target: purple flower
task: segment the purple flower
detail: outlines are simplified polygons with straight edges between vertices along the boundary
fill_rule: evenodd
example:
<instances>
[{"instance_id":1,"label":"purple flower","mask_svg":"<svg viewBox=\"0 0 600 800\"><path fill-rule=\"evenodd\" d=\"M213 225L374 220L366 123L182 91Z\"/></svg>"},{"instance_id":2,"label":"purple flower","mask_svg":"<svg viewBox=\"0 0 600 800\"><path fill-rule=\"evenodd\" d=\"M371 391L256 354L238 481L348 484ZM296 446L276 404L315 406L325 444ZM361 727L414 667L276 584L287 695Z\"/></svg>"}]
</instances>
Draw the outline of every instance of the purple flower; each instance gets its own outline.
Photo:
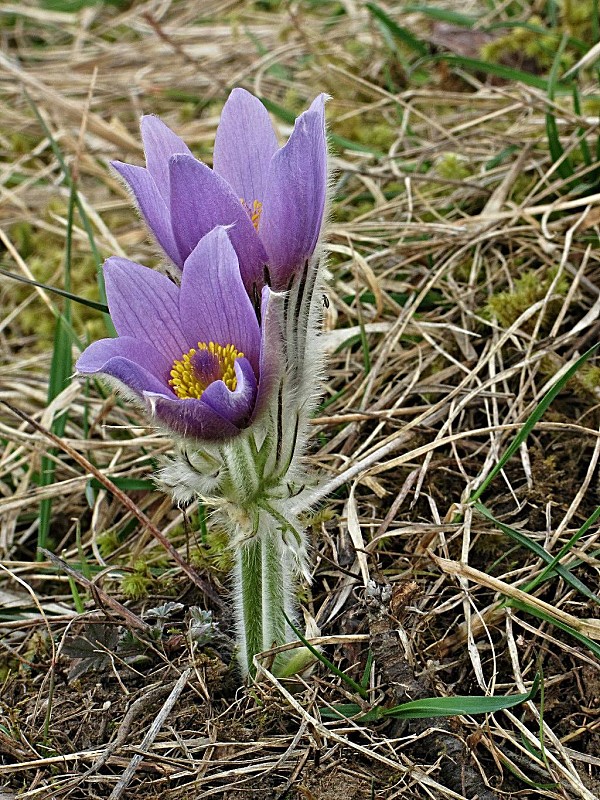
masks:
<instances>
[{"instance_id":1,"label":"purple flower","mask_svg":"<svg viewBox=\"0 0 600 800\"><path fill-rule=\"evenodd\" d=\"M327 179L327 151L324 121L325 94L319 95L305 112L298 117L288 142L280 149L267 111L258 99L243 89L233 90L224 106L214 146L214 169L195 159L184 142L155 116L143 116L141 130L146 156L146 169L117 161L112 164L132 190L142 214L158 242L172 261L181 269L201 238L217 225L231 226L229 234L239 260L243 282L251 297L256 297L267 279L275 289L287 289L293 275L302 269L315 250L323 221Z\"/></svg>"},{"instance_id":2,"label":"purple flower","mask_svg":"<svg viewBox=\"0 0 600 800\"><path fill-rule=\"evenodd\" d=\"M220 441L234 437L254 419L268 392L276 341L265 345L272 322L269 288L263 289L262 330L242 281L236 254L224 228L217 227L200 240L186 259L180 287L158 272L122 258L109 258L104 267L108 304L119 338L100 340L90 345L79 358L76 367L81 374L99 374L114 380L145 404L152 417L171 431L182 436L205 440Z\"/></svg>"}]
</instances>

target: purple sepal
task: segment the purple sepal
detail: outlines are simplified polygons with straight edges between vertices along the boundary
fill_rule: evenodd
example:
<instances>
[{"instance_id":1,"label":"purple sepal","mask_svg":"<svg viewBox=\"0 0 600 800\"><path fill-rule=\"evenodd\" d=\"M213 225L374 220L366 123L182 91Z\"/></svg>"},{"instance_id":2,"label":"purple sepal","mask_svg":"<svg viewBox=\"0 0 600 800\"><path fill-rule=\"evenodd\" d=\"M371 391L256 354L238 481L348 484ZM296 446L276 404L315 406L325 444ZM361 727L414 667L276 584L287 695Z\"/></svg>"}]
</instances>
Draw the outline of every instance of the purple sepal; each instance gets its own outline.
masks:
<instances>
[{"instance_id":1,"label":"purple sepal","mask_svg":"<svg viewBox=\"0 0 600 800\"><path fill-rule=\"evenodd\" d=\"M248 291L259 282L262 286L264 266L267 260L266 252L240 199L235 195L227 182L207 166L191 157L176 155L169 160L173 235L179 251L186 260L201 239L217 226L228 226L228 233L238 258L243 281Z\"/></svg>"},{"instance_id":2,"label":"purple sepal","mask_svg":"<svg viewBox=\"0 0 600 800\"><path fill-rule=\"evenodd\" d=\"M251 363L258 376L259 372L260 332L256 315L242 281L236 253L224 227L217 227L201 239L186 261L179 296L179 312L182 328L193 343L213 341L224 346L233 342Z\"/></svg>"},{"instance_id":3,"label":"purple sepal","mask_svg":"<svg viewBox=\"0 0 600 800\"><path fill-rule=\"evenodd\" d=\"M109 307L119 338L101 340L87 348L76 363L79 373L105 375L118 381L145 402L152 417L177 434L218 442L236 435L250 422L255 409L261 365L266 361L260 350L267 345L262 336L254 310L243 285L236 254L225 230L217 227L201 240L186 262L180 288L162 274L126 259L114 257L105 263L106 288ZM238 383L232 392L221 379L216 379L215 362L203 363L201 354L197 353L199 377L209 383L199 399L180 399L169 384L172 365L193 348L197 348L199 342L232 345L242 356L233 363Z\"/></svg>"},{"instance_id":4,"label":"purple sepal","mask_svg":"<svg viewBox=\"0 0 600 800\"><path fill-rule=\"evenodd\" d=\"M146 160L147 169L164 201L168 205L170 201L169 168L168 163L171 156L177 154L193 155L183 140L174 133L164 122L154 115L146 115L142 117L140 125Z\"/></svg>"},{"instance_id":5,"label":"purple sepal","mask_svg":"<svg viewBox=\"0 0 600 800\"><path fill-rule=\"evenodd\" d=\"M260 100L242 88L235 88L231 93L223 108L215 140L213 156L213 169L226 180L238 197L243 199L251 209L255 200L262 203L264 199L266 178L271 159L278 149L278 144L268 112Z\"/></svg>"},{"instance_id":6,"label":"purple sepal","mask_svg":"<svg viewBox=\"0 0 600 800\"><path fill-rule=\"evenodd\" d=\"M169 207L157 187L153 178L147 169L114 160L111 165L127 184L134 196L139 209L148 226L159 244L172 261L182 269L184 259L182 259L174 239L171 224Z\"/></svg>"},{"instance_id":7,"label":"purple sepal","mask_svg":"<svg viewBox=\"0 0 600 800\"><path fill-rule=\"evenodd\" d=\"M308 110L298 117L289 140L271 159L267 181L267 187L259 228L261 238L269 257L269 265L273 288L286 289L293 274L303 268L305 260L311 257L318 240L323 219L327 187L327 148L324 119L324 105L327 95L321 94L313 102Z\"/></svg>"},{"instance_id":8,"label":"purple sepal","mask_svg":"<svg viewBox=\"0 0 600 800\"><path fill-rule=\"evenodd\" d=\"M168 382L172 362L161 354L149 343L125 336L114 339L105 339L92 343L81 355L76 363L76 369L83 374L105 374L118 380L142 399L144 391L164 392Z\"/></svg>"}]
</instances>

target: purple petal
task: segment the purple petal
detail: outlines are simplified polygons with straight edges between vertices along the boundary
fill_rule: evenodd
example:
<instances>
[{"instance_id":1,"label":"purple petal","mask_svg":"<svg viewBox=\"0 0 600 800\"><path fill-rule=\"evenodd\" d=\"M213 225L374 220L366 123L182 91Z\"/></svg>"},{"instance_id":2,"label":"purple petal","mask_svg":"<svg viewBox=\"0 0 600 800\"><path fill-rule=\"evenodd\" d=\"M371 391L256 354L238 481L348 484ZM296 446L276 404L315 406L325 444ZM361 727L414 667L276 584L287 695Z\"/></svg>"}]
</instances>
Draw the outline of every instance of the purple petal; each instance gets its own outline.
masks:
<instances>
[{"instance_id":1,"label":"purple petal","mask_svg":"<svg viewBox=\"0 0 600 800\"><path fill-rule=\"evenodd\" d=\"M148 343L125 336L115 339L105 339L92 343L81 355L76 364L76 368L80 374L105 374L120 381L141 397L145 391L158 392L171 391L168 386L169 373L172 363Z\"/></svg>"},{"instance_id":2,"label":"purple petal","mask_svg":"<svg viewBox=\"0 0 600 800\"><path fill-rule=\"evenodd\" d=\"M222 441L233 437L240 433L240 429L234 423L222 416L201 399L172 399L161 393L156 393L147 392L145 396L151 414L168 428L181 436L213 441Z\"/></svg>"},{"instance_id":3,"label":"purple petal","mask_svg":"<svg viewBox=\"0 0 600 800\"><path fill-rule=\"evenodd\" d=\"M171 362L189 350L187 339L182 332L179 313L179 289L172 281L160 273L123 258L111 257L104 265L106 290L111 317L119 336L127 336L150 343L166 358Z\"/></svg>"},{"instance_id":4,"label":"purple petal","mask_svg":"<svg viewBox=\"0 0 600 800\"><path fill-rule=\"evenodd\" d=\"M172 232L169 209L150 173L144 168L117 161L110 163L128 185L134 196L140 211L146 222L159 244L172 261L181 268L183 263Z\"/></svg>"},{"instance_id":5,"label":"purple petal","mask_svg":"<svg viewBox=\"0 0 600 800\"><path fill-rule=\"evenodd\" d=\"M218 225L232 226L229 235L238 257L243 280L247 290L251 293L253 284L262 284L266 253L244 208L225 180L204 164L188 156L175 155L170 160L171 206L173 233L179 250L185 260L194 249L202 237Z\"/></svg>"},{"instance_id":6,"label":"purple petal","mask_svg":"<svg viewBox=\"0 0 600 800\"><path fill-rule=\"evenodd\" d=\"M284 311L287 295L283 293L275 293L265 286L262 291L261 314L261 341L260 364L260 378L255 406L253 414L253 420L260 416L266 409L274 393L278 391L279 384L285 371L285 360L282 348L284 323Z\"/></svg>"},{"instance_id":7,"label":"purple petal","mask_svg":"<svg viewBox=\"0 0 600 800\"><path fill-rule=\"evenodd\" d=\"M324 123L324 104L326 96L322 94L317 97L308 110L297 119L292 133L286 145L273 156L270 166L264 204L260 224L260 235L269 256L271 275L275 288L286 289L293 273L312 255L319 237L324 211L327 181L327 146Z\"/></svg>"},{"instance_id":8,"label":"purple petal","mask_svg":"<svg viewBox=\"0 0 600 800\"><path fill-rule=\"evenodd\" d=\"M228 182L237 196L244 199L247 205L252 209L253 201L263 202L266 178L271 158L278 149L278 143L267 110L259 100L244 89L236 88L231 93L223 108L214 144L213 164L214 170Z\"/></svg>"},{"instance_id":9,"label":"purple petal","mask_svg":"<svg viewBox=\"0 0 600 800\"><path fill-rule=\"evenodd\" d=\"M236 389L232 392L221 379L209 385L203 393L201 399L217 413L235 425L242 427L251 417L257 392L257 384L253 369L249 362L244 358L238 358L234 365L237 381Z\"/></svg>"},{"instance_id":10,"label":"purple petal","mask_svg":"<svg viewBox=\"0 0 600 800\"><path fill-rule=\"evenodd\" d=\"M256 315L242 281L235 251L224 227L217 227L203 237L185 262L179 299L179 311L182 329L185 333L190 347L196 347L198 342L214 342L225 346L232 343L250 361L257 375L259 368L260 332Z\"/></svg>"},{"instance_id":11,"label":"purple petal","mask_svg":"<svg viewBox=\"0 0 600 800\"><path fill-rule=\"evenodd\" d=\"M147 168L155 183L157 188L166 204L170 203L169 158L175 154L185 154L192 156L191 151L181 138L176 135L170 128L157 117L152 115L146 115L142 117L140 125L146 158Z\"/></svg>"}]
</instances>

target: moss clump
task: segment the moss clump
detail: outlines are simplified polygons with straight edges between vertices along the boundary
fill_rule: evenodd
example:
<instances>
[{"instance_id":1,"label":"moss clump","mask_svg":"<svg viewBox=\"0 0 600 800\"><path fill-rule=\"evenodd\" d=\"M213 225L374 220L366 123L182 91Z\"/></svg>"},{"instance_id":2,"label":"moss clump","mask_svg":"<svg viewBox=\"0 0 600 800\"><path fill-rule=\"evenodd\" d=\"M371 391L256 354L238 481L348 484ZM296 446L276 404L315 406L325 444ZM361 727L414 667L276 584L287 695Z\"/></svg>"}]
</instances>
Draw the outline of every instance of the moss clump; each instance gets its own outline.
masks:
<instances>
[{"instance_id":1,"label":"moss clump","mask_svg":"<svg viewBox=\"0 0 600 800\"><path fill-rule=\"evenodd\" d=\"M229 573L233 567L234 563L233 553L229 545L229 540L226 530L215 526L210 528L206 534L205 541L199 546L191 551L190 556L190 561L193 566L199 569L206 568L210 571L214 572Z\"/></svg>"},{"instance_id":2,"label":"moss clump","mask_svg":"<svg viewBox=\"0 0 600 800\"><path fill-rule=\"evenodd\" d=\"M584 364L577 374L578 380L586 391L598 397L600 394L600 366Z\"/></svg>"},{"instance_id":3,"label":"moss clump","mask_svg":"<svg viewBox=\"0 0 600 800\"><path fill-rule=\"evenodd\" d=\"M148 565L146 561L142 559L138 559L134 564L132 571L124 575L121 581L121 592L128 598L134 600L139 600L148 596L153 585L154 581Z\"/></svg>"},{"instance_id":4,"label":"moss clump","mask_svg":"<svg viewBox=\"0 0 600 800\"><path fill-rule=\"evenodd\" d=\"M565 32L586 42L592 45L593 25L593 3L589 2L581 2L581 0L561 0L559 15L561 25Z\"/></svg>"},{"instance_id":5,"label":"moss clump","mask_svg":"<svg viewBox=\"0 0 600 800\"><path fill-rule=\"evenodd\" d=\"M119 532L114 529L104 531L97 536L97 545L100 553L103 558L107 558L116 550L117 550L121 543L121 538Z\"/></svg>"},{"instance_id":6,"label":"moss clump","mask_svg":"<svg viewBox=\"0 0 600 800\"><path fill-rule=\"evenodd\" d=\"M556 275L556 269L552 269L543 277L535 270L529 271L516 279L512 290L499 292L490 297L483 314L489 318L495 317L503 328L508 328L531 306L545 297ZM556 298L548 303L542 329L547 330L551 325L560 306L560 301ZM568 289L568 282L565 277L561 277L554 288L553 295L565 295ZM535 325L535 320L530 319L525 326L526 329Z\"/></svg>"},{"instance_id":7,"label":"moss clump","mask_svg":"<svg viewBox=\"0 0 600 800\"><path fill-rule=\"evenodd\" d=\"M473 171L467 158L456 153L448 152L442 154L437 160L435 166L435 170L440 177L451 180L465 180L473 176Z\"/></svg>"},{"instance_id":8,"label":"moss clump","mask_svg":"<svg viewBox=\"0 0 600 800\"><path fill-rule=\"evenodd\" d=\"M539 16L532 15L527 23L535 28L546 30L546 34L526 27L513 27L506 35L499 38L482 46L480 53L483 60L498 63L504 63L517 68L527 67L540 71L546 71L552 67L560 43L561 31L548 30L545 23ZM575 57L567 48L561 57L561 66L564 71L574 63ZM533 62L529 65L523 62Z\"/></svg>"}]
</instances>

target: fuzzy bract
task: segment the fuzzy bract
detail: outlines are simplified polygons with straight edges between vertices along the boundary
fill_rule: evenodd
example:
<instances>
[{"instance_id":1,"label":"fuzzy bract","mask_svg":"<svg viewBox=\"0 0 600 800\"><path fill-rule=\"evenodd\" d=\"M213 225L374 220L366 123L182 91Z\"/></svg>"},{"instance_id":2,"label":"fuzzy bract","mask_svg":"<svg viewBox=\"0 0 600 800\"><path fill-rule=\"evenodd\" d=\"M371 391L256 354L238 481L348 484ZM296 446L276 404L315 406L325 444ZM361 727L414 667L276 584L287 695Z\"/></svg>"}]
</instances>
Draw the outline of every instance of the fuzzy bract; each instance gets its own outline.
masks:
<instances>
[{"instance_id":1,"label":"fuzzy bract","mask_svg":"<svg viewBox=\"0 0 600 800\"><path fill-rule=\"evenodd\" d=\"M312 256L317 245L323 220L327 186L327 147L324 119L325 94L319 95L305 112L298 117L289 140L280 149L267 111L258 99L243 89L233 90L224 106L214 145L213 169L195 158L185 143L156 116L144 116L140 124L146 157L146 168L116 161L113 165L132 191L142 214L157 241L173 263L181 269L201 238L217 225L230 226L230 237L237 254L244 283L250 297L259 297L265 282L277 290L287 289L294 276Z\"/></svg>"}]
</instances>

